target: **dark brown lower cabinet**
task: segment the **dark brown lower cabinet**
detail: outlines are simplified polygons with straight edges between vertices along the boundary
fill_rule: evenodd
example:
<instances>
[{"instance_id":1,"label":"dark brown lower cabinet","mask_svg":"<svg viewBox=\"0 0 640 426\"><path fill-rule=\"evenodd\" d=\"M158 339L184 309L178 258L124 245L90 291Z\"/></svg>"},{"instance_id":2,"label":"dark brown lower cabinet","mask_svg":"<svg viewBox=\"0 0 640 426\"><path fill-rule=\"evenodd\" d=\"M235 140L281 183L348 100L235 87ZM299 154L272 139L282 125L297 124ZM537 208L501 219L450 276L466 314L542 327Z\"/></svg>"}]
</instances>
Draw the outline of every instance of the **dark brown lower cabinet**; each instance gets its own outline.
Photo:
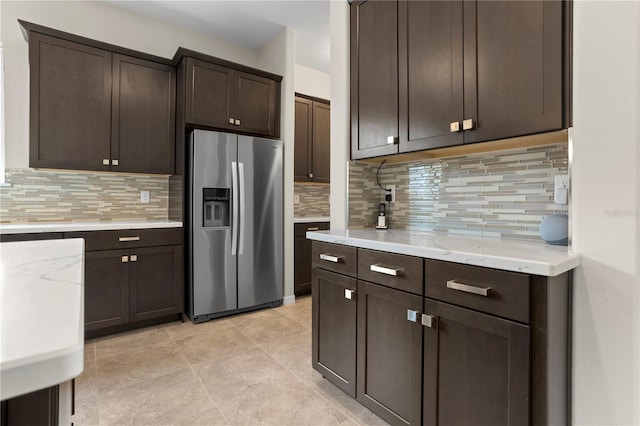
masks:
<instances>
[{"instance_id":1,"label":"dark brown lower cabinet","mask_svg":"<svg viewBox=\"0 0 640 426\"><path fill-rule=\"evenodd\" d=\"M177 284L182 281L182 246L163 246L159 247L148 247L132 250L135 254L136 258L135 262L130 262L130 321L139 321L177 313L182 311L182 286Z\"/></svg>"},{"instance_id":2,"label":"dark brown lower cabinet","mask_svg":"<svg viewBox=\"0 0 640 426\"><path fill-rule=\"evenodd\" d=\"M356 397L356 314L357 310L356 291L357 281L353 278L320 269L314 267L312 280L313 290L313 311L312 362L314 369L322 373L325 378L351 396Z\"/></svg>"},{"instance_id":3,"label":"dark brown lower cabinet","mask_svg":"<svg viewBox=\"0 0 640 426\"><path fill-rule=\"evenodd\" d=\"M425 299L425 314L436 318L431 327L424 327L424 367L423 424L428 426L445 425L529 425L529 348L530 335L528 326L448 304Z\"/></svg>"},{"instance_id":4,"label":"dark brown lower cabinet","mask_svg":"<svg viewBox=\"0 0 640 426\"><path fill-rule=\"evenodd\" d=\"M312 252L312 241L306 238L306 231L312 231L325 230L329 229L329 222L314 222L310 223L294 223L294 295L298 296L310 293L311 289L312 264L311 260Z\"/></svg>"},{"instance_id":5,"label":"dark brown lower cabinet","mask_svg":"<svg viewBox=\"0 0 640 426\"><path fill-rule=\"evenodd\" d=\"M128 258L128 250L120 250L89 251L85 253L85 331L89 331L107 327L129 323L129 273Z\"/></svg>"},{"instance_id":6,"label":"dark brown lower cabinet","mask_svg":"<svg viewBox=\"0 0 640 426\"><path fill-rule=\"evenodd\" d=\"M1 412L1 426L22 426L26 425L35 426L58 426L59 412L59 386L54 386L2 401L0 412Z\"/></svg>"},{"instance_id":7,"label":"dark brown lower cabinet","mask_svg":"<svg viewBox=\"0 0 640 426\"><path fill-rule=\"evenodd\" d=\"M421 424L422 385L422 345L423 328L420 322L420 314L423 304L423 297L358 280L357 384L357 400L393 425Z\"/></svg>"}]
</instances>

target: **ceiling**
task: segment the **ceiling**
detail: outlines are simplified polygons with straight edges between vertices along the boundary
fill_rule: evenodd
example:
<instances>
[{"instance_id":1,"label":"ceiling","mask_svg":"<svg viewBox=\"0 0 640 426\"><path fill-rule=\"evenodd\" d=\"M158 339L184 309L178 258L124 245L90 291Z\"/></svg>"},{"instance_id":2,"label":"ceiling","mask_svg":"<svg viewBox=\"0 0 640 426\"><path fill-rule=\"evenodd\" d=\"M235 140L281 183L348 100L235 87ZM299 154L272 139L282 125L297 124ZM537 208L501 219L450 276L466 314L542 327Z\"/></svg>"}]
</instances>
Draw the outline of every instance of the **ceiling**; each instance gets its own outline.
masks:
<instances>
[{"instance_id":1,"label":"ceiling","mask_svg":"<svg viewBox=\"0 0 640 426\"><path fill-rule=\"evenodd\" d=\"M140 14L211 36L233 44L256 50L260 49L285 27L290 27L295 33L295 63L329 73L329 0L225 0L203 1L147 0L142 1L120 0L106 0L109 4Z\"/></svg>"}]
</instances>

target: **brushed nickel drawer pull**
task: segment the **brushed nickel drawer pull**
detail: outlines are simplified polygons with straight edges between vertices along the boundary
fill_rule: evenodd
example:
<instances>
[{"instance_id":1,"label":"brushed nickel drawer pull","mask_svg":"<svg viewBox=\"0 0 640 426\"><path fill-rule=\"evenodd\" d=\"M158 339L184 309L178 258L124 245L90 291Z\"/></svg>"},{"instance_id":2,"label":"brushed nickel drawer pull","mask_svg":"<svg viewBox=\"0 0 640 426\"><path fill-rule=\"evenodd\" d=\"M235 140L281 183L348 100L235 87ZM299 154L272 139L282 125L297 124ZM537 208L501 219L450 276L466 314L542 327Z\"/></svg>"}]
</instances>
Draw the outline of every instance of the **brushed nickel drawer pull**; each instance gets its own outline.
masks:
<instances>
[{"instance_id":1,"label":"brushed nickel drawer pull","mask_svg":"<svg viewBox=\"0 0 640 426\"><path fill-rule=\"evenodd\" d=\"M328 254L322 253L319 256L321 260L330 261L328 262L338 263L342 261L343 257L341 256L336 256Z\"/></svg>"},{"instance_id":2,"label":"brushed nickel drawer pull","mask_svg":"<svg viewBox=\"0 0 640 426\"><path fill-rule=\"evenodd\" d=\"M356 293L356 291L351 289L345 289L344 292L344 298L347 299L352 300L354 297Z\"/></svg>"},{"instance_id":3,"label":"brushed nickel drawer pull","mask_svg":"<svg viewBox=\"0 0 640 426\"><path fill-rule=\"evenodd\" d=\"M318 231L319 229L319 227L311 227L307 228L307 231Z\"/></svg>"},{"instance_id":4,"label":"brushed nickel drawer pull","mask_svg":"<svg viewBox=\"0 0 640 426\"><path fill-rule=\"evenodd\" d=\"M473 286L457 282L453 280L449 280L446 284L447 284L447 288L473 294L484 296L488 296L491 287L485 287L485 288Z\"/></svg>"},{"instance_id":5,"label":"brushed nickel drawer pull","mask_svg":"<svg viewBox=\"0 0 640 426\"><path fill-rule=\"evenodd\" d=\"M397 276L401 275L402 271L401 267L396 269L385 267L381 265L377 264L373 264L375 265L370 265L370 269L371 271L387 275L393 276Z\"/></svg>"},{"instance_id":6,"label":"brushed nickel drawer pull","mask_svg":"<svg viewBox=\"0 0 640 426\"><path fill-rule=\"evenodd\" d=\"M138 241L140 240L140 237L138 236L133 236L129 237L119 237L119 242L123 242Z\"/></svg>"}]
</instances>

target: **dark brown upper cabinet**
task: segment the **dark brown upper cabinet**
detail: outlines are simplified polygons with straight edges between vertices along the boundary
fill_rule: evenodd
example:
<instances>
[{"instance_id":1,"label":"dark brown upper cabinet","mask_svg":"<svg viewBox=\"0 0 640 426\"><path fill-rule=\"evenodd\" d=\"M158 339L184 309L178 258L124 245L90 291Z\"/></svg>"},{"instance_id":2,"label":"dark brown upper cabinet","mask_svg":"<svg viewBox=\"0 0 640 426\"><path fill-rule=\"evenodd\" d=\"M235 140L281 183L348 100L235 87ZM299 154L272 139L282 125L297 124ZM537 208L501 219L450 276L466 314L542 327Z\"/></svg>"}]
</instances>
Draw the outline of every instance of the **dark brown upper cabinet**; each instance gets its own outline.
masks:
<instances>
[{"instance_id":1,"label":"dark brown upper cabinet","mask_svg":"<svg viewBox=\"0 0 640 426\"><path fill-rule=\"evenodd\" d=\"M300 182L330 182L330 105L327 101L299 96L295 96L295 125L294 180Z\"/></svg>"},{"instance_id":2,"label":"dark brown upper cabinet","mask_svg":"<svg viewBox=\"0 0 640 426\"><path fill-rule=\"evenodd\" d=\"M112 164L112 171L146 173L171 174L174 170L175 134L175 93L176 75L174 67L118 54L113 54L113 75L111 133L111 159L118 159L118 165Z\"/></svg>"},{"instance_id":3,"label":"dark brown upper cabinet","mask_svg":"<svg viewBox=\"0 0 640 426\"><path fill-rule=\"evenodd\" d=\"M20 21L29 42L30 76L30 167L45 168L171 174L175 171L175 69L169 60L126 49L25 22Z\"/></svg>"},{"instance_id":4,"label":"dark brown upper cabinet","mask_svg":"<svg viewBox=\"0 0 640 426\"><path fill-rule=\"evenodd\" d=\"M515 137L562 129L569 124L568 105L568 41L570 7L566 2L450 1L354 1L351 6L351 45L352 159L365 158Z\"/></svg>"},{"instance_id":5,"label":"dark brown upper cabinet","mask_svg":"<svg viewBox=\"0 0 640 426\"><path fill-rule=\"evenodd\" d=\"M253 74L226 66L186 56L186 102L185 121L187 125L200 126L227 130L235 132L275 137L279 136L280 83L272 78Z\"/></svg>"}]
</instances>

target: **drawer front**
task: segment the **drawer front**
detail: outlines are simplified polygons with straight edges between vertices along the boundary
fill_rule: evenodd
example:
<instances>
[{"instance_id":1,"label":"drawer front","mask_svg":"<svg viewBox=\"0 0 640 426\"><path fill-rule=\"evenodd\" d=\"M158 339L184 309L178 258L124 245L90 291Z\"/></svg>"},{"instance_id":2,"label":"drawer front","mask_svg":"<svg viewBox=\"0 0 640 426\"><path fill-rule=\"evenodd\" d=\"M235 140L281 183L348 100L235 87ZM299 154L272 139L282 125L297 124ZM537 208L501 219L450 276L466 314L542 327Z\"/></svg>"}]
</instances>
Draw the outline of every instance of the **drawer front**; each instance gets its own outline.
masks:
<instances>
[{"instance_id":1,"label":"drawer front","mask_svg":"<svg viewBox=\"0 0 640 426\"><path fill-rule=\"evenodd\" d=\"M312 266L332 271L350 276L355 277L357 272L357 249L353 247L335 244L314 241L312 249Z\"/></svg>"},{"instance_id":2,"label":"drawer front","mask_svg":"<svg viewBox=\"0 0 640 426\"><path fill-rule=\"evenodd\" d=\"M425 293L427 297L509 319L529 324L530 280L528 275L524 274L433 260L425 260Z\"/></svg>"},{"instance_id":3,"label":"drawer front","mask_svg":"<svg viewBox=\"0 0 640 426\"><path fill-rule=\"evenodd\" d=\"M182 228L162 228L160 229L144 229L122 230L100 231L72 232L65 233L65 238L85 238L85 251L132 248L141 247L173 245L177 245L182 244Z\"/></svg>"},{"instance_id":4,"label":"drawer front","mask_svg":"<svg viewBox=\"0 0 640 426\"><path fill-rule=\"evenodd\" d=\"M306 237L306 231L314 231L329 230L329 222L311 222L309 223L294 223L294 236L299 237Z\"/></svg>"},{"instance_id":5,"label":"drawer front","mask_svg":"<svg viewBox=\"0 0 640 426\"><path fill-rule=\"evenodd\" d=\"M364 280L419 295L424 295L423 284L423 259L418 257L390 253L364 249L358 249L358 278Z\"/></svg>"}]
</instances>

